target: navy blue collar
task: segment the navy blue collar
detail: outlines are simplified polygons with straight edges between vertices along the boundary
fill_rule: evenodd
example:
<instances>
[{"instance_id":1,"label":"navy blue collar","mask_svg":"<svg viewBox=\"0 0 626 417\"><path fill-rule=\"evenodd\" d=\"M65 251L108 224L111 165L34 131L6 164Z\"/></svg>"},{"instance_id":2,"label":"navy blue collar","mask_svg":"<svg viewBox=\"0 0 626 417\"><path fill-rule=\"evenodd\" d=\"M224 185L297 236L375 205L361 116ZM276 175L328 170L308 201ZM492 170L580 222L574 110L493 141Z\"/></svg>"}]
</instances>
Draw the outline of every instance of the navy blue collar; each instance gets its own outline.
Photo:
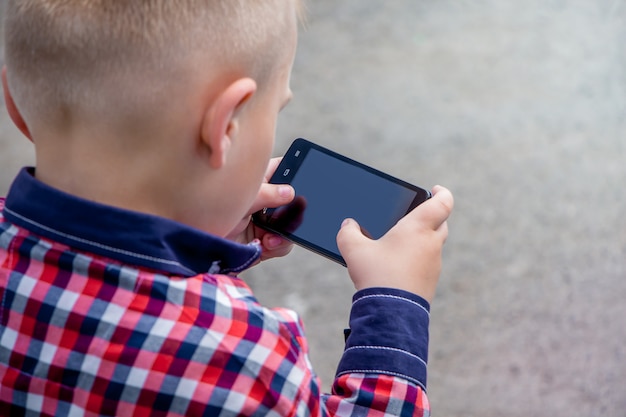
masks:
<instances>
[{"instance_id":1,"label":"navy blue collar","mask_svg":"<svg viewBox=\"0 0 626 417\"><path fill-rule=\"evenodd\" d=\"M42 236L80 250L90 252L116 260L124 264L140 266L182 276L191 276L202 273L236 273L245 270L259 259L262 249L256 244L239 244L164 218L104 205L79 198L53 188L37 180L34 176L34 168L23 168L14 181L7 196L3 215L12 223Z\"/></svg>"}]
</instances>

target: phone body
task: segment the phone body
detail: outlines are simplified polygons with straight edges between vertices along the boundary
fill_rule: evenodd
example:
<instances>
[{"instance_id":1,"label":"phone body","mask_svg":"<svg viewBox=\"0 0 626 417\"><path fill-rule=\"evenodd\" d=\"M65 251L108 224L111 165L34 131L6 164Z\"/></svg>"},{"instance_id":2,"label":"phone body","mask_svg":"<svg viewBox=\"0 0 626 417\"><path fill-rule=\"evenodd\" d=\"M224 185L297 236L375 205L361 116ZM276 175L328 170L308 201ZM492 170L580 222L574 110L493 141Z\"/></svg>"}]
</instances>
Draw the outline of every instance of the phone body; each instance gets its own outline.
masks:
<instances>
[{"instance_id":1,"label":"phone body","mask_svg":"<svg viewBox=\"0 0 626 417\"><path fill-rule=\"evenodd\" d=\"M292 143L269 182L277 184L289 184L294 187L296 196L290 204L276 208L266 208L252 215L253 223L299 245L333 260L345 266L346 264L337 247L336 237L344 218L355 218L365 234L374 239L380 238L406 214L431 197L431 193L425 189L411 184L304 139L300 137Z\"/></svg>"}]
</instances>

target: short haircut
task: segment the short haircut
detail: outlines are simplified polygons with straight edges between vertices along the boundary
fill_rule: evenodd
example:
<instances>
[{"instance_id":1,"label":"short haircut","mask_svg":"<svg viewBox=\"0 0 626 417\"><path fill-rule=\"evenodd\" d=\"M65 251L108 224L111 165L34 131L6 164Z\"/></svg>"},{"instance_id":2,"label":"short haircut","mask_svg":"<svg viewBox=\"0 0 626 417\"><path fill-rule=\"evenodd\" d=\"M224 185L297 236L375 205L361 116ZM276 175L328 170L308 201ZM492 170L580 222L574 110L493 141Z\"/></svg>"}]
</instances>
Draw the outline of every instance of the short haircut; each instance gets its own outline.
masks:
<instances>
[{"instance_id":1,"label":"short haircut","mask_svg":"<svg viewBox=\"0 0 626 417\"><path fill-rule=\"evenodd\" d=\"M128 90L133 82L147 81L146 88L138 94L158 94L159 83L149 84L155 80L165 83L186 76L184 65L192 65L193 57L201 54L209 59L209 67L223 69L234 75L254 77L261 87L285 46L284 37L288 16L287 0L8 0L5 13L5 58L9 73L9 86L18 106L23 103L39 117L46 113L46 109L56 108L56 118L65 106L88 105L99 100L100 89L115 86ZM142 102L139 97L129 97L137 92L119 91L137 104ZM297 0L296 11L302 6Z\"/></svg>"}]
</instances>

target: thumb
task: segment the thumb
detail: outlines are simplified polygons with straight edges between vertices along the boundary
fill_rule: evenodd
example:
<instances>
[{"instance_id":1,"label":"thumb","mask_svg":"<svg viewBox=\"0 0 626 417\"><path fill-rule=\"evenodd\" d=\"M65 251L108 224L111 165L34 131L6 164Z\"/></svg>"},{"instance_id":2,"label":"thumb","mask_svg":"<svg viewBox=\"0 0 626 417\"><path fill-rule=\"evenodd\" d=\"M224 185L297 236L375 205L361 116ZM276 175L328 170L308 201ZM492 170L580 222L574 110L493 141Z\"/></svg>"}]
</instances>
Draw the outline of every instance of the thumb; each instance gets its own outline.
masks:
<instances>
[{"instance_id":1,"label":"thumb","mask_svg":"<svg viewBox=\"0 0 626 417\"><path fill-rule=\"evenodd\" d=\"M294 199L295 191L292 186L285 184L278 184L262 183L256 198L248 214L254 213L266 207L275 208L289 203Z\"/></svg>"},{"instance_id":2,"label":"thumb","mask_svg":"<svg viewBox=\"0 0 626 417\"><path fill-rule=\"evenodd\" d=\"M344 220L339 231L337 235L337 243L339 250L344 256L347 251L348 253L353 246L365 240L369 240L369 238L364 235L357 221L349 218Z\"/></svg>"}]
</instances>

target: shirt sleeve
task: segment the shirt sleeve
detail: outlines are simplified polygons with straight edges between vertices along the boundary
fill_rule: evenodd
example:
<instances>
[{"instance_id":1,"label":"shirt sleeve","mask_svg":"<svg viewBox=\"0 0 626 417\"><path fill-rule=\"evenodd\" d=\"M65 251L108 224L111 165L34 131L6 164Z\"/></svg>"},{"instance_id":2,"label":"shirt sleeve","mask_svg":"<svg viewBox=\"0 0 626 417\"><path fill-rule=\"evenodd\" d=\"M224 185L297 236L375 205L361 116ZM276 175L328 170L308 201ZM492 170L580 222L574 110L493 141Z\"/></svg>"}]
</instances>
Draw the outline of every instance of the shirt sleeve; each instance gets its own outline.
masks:
<instances>
[{"instance_id":1,"label":"shirt sleeve","mask_svg":"<svg viewBox=\"0 0 626 417\"><path fill-rule=\"evenodd\" d=\"M430 315L428 302L417 295L400 290L384 288L371 288L357 292L354 297L350 318L350 329L347 337L345 350L338 366L336 377L333 386L332 393L323 397L328 415L333 416L357 415L361 416L380 415L427 416L431 413L426 393L426 374L429 336L428 331Z\"/></svg>"}]
</instances>

